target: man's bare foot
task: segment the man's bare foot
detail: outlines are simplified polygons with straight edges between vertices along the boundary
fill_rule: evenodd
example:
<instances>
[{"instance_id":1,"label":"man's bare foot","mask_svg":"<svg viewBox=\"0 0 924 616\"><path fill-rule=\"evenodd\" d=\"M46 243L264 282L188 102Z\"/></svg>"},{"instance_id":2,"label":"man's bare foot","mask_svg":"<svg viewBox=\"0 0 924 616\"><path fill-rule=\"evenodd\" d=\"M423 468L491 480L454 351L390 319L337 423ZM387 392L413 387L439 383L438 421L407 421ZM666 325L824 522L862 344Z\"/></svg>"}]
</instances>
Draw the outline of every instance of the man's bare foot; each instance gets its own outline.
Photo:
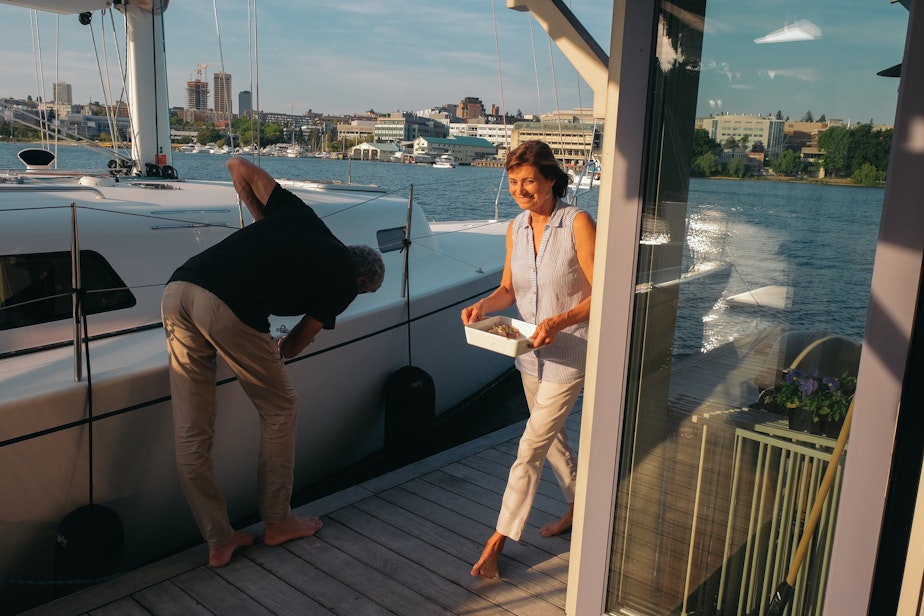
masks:
<instances>
[{"instance_id":1,"label":"man's bare foot","mask_svg":"<svg viewBox=\"0 0 924 616\"><path fill-rule=\"evenodd\" d=\"M539 531L542 536L546 537L550 537L558 535L567 531L572 527L573 517L573 504L571 504L567 513L558 520L544 525Z\"/></svg>"},{"instance_id":2,"label":"man's bare foot","mask_svg":"<svg viewBox=\"0 0 924 616\"><path fill-rule=\"evenodd\" d=\"M313 535L321 529L323 525L319 517L298 517L294 515L290 515L286 521L279 523L266 523L264 535L264 543L269 546L276 546L291 540L299 538L309 537Z\"/></svg>"},{"instance_id":3,"label":"man's bare foot","mask_svg":"<svg viewBox=\"0 0 924 616\"><path fill-rule=\"evenodd\" d=\"M255 538L253 534L248 533L241 531L235 531L231 541L228 545L215 549L210 549L209 558L209 567L218 568L226 566L230 561L236 549L247 546L252 544Z\"/></svg>"},{"instance_id":4,"label":"man's bare foot","mask_svg":"<svg viewBox=\"0 0 924 616\"><path fill-rule=\"evenodd\" d=\"M506 537L496 531L487 541L482 553L481 557L471 570L471 575L476 577L495 578L498 576L498 558L505 545Z\"/></svg>"}]
</instances>

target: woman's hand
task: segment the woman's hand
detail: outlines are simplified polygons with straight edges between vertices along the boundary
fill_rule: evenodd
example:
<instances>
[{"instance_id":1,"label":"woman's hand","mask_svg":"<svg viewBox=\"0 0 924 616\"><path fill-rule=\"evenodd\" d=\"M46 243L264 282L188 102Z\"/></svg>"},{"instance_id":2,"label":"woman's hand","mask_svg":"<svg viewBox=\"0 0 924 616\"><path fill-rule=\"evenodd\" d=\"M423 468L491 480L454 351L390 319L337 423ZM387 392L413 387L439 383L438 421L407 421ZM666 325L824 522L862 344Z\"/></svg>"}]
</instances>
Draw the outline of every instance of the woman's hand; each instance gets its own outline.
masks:
<instances>
[{"instance_id":1,"label":"woman's hand","mask_svg":"<svg viewBox=\"0 0 924 616\"><path fill-rule=\"evenodd\" d=\"M461 313L461 318L464 325L482 320L484 318L483 301L479 301L474 304L463 309Z\"/></svg>"},{"instance_id":2,"label":"woman's hand","mask_svg":"<svg viewBox=\"0 0 924 616\"><path fill-rule=\"evenodd\" d=\"M530 336L530 344L534 349L552 344L559 330L553 318L549 318L542 321L538 324L532 336Z\"/></svg>"}]
</instances>

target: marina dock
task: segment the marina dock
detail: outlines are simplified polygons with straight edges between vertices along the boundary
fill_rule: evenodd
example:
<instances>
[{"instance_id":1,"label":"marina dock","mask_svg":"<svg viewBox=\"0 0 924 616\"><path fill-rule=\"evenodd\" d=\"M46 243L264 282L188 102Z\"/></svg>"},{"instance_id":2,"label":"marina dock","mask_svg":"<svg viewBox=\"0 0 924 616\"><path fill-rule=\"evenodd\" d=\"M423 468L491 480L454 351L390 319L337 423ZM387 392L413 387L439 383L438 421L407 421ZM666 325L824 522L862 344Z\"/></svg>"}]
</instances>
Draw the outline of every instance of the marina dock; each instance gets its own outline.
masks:
<instances>
[{"instance_id":1,"label":"marina dock","mask_svg":"<svg viewBox=\"0 0 924 616\"><path fill-rule=\"evenodd\" d=\"M409 616L471 614L487 615L560 616L564 613L571 534L543 539L537 529L565 512L566 505L551 473L546 469L528 525L520 542L509 541L500 562L501 577L493 580L471 577L470 572L495 524L509 469L525 422L519 422L301 506L295 510L301 515L321 515L325 526L316 536L269 548L260 542L238 551L229 566L213 570L206 565L208 548L203 544L23 613L33 616L204 614L349 614L353 615L404 614ZM580 402L568 421L569 434L576 447L581 415ZM261 536L262 522L244 529Z\"/></svg>"}]
</instances>

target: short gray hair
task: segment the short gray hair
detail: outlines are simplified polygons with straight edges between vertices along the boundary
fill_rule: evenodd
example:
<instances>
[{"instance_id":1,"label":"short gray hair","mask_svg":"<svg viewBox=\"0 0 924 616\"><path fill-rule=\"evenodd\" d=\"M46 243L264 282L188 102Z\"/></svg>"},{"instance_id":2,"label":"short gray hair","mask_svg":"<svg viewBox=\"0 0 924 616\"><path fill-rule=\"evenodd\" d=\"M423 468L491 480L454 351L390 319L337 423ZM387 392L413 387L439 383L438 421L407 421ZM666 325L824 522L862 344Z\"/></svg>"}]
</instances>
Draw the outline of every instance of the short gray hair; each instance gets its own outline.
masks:
<instances>
[{"instance_id":1,"label":"short gray hair","mask_svg":"<svg viewBox=\"0 0 924 616\"><path fill-rule=\"evenodd\" d=\"M376 291L382 284L385 273L385 267L380 252L367 245L353 245L346 247L353 265L355 276L364 279L358 289L358 293L367 293Z\"/></svg>"}]
</instances>

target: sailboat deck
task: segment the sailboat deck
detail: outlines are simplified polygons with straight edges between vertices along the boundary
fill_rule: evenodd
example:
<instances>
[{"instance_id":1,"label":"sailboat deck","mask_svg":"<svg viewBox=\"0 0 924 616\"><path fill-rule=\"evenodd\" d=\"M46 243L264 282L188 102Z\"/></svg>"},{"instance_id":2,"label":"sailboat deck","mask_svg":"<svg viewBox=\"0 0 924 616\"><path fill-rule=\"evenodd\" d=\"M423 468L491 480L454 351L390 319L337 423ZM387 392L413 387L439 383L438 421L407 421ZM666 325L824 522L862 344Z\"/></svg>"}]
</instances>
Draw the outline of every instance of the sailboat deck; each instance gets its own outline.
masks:
<instances>
[{"instance_id":1,"label":"sailboat deck","mask_svg":"<svg viewBox=\"0 0 924 616\"><path fill-rule=\"evenodd\" d=\"M252 614L450 615L455 614L551 616L564 615L570 536L541 538L537 528L563 514L566 505L551 474L542 480L529 523L520 542L508 542L500 563L502 578L490 580L470 576L470 570L494 526L508 471L524 424L519 423L300 507L301 515L323 515L324 528L314 537L292 541L274 548L259 542L239 551L227 567L216 569L206 567L207 549L204 544L26 612L31 615ZM575 441L579 433L580 407L569 418L569 432ZM262 524L246 529L259 535Z\"/></svg>"}]
</instances>

